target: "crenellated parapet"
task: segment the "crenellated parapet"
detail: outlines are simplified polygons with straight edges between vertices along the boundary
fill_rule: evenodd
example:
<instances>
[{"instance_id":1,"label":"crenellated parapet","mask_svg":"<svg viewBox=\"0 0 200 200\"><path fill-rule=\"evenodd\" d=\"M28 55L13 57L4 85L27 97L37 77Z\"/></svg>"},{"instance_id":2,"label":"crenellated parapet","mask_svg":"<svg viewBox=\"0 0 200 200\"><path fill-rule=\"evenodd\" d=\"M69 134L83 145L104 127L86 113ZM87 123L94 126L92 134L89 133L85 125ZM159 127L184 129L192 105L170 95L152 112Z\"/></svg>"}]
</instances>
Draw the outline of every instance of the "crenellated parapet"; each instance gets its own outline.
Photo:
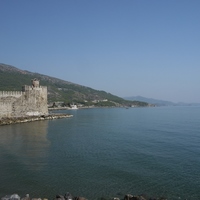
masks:
<instances>
[{"instance_id":1,"label":"crenellated parapet","mask_svg":"<svg viewBox=\"0 0 200 200\"><path fill-rule=\"evenodd\" d=\"M47 90L47 87L46 86L32 87L34 86L25 85L23 87L22 85L22 90L23 92L27 91L31 91L35 90L39 91L43 91Z\"/></svg>"},{"instance_id":2,"label":"crenellated parapet","mask_svg":"<svg viewBox=\"0 0 200 200\"><path fill-rule=\"evenodd\" d=\"M21 91L0 91L0 98L3 97L10 97L10 96L18 98L21 96L22 96L23 92Z\"/></svg>"}]
</instances>

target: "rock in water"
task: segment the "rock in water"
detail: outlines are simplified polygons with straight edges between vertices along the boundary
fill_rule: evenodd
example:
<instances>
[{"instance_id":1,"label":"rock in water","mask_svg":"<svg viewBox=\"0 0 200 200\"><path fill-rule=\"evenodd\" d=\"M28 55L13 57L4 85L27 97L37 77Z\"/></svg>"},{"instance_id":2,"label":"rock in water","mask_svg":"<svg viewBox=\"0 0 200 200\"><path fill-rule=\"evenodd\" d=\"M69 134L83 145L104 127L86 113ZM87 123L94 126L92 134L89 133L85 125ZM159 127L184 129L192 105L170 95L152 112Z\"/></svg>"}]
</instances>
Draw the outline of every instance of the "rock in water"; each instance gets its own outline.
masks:
<instances>
[{"instance_id":1,"label":"rock in water","mask_svg":"<svg viewBox=\"0 0 200 200\"><path fill-rule=\"evenodd\" d=\"M73 200L73 199L72 195L68 192L64 195L65 200Z\"/></svg>"}]
</instances>

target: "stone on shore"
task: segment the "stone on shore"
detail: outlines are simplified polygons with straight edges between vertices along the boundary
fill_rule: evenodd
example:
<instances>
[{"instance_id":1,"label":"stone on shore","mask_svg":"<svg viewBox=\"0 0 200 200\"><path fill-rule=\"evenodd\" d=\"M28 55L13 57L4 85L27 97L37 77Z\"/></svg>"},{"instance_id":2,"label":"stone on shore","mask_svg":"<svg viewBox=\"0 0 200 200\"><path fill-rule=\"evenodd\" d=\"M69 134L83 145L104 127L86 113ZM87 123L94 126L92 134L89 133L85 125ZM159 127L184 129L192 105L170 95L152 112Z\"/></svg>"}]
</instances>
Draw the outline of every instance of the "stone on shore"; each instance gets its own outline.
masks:
<instances>
[{"instance_id":1,"label":"stone on shore","mask_svg":"<svg viewBox=\"0 0 200 200\"><path fill-rule=\"evenodd\" d=\"M63 197L63 195L56 195L56 198L53 200L88 200L86 198L77 196L75 197L73 197L70 193L66 193Z\"/></svg>"},{"instance_id":2,"label":"stone on shore","mask_svg":"<svg viewBox=\"0 0 200 200\"><path fill-rule=\"evenodd\" d=\"M1 198L1 200L20 200L20 196L17 194L14 194L10 195L6 195L6 196Z\"/></svg>"},{"instance_id":3,"label":"stone on shore","mask_svg":"<svg viewBox=\"0 0 200 200\"><path fill-rule=\"evenodd\" d=\"M149 198L145 196L147 195L135 195L135 196L130 194L126 194L123 199L124 200L167 200L167 199L163 197L153 198ZM59 194L53 199L56 200L88 200L84 197L78 196L73 197L70 193L66 193L64 196ZM1 200L20 200L20 197L18 194L13 194L11 195L7 195L1 198ZM30 198L28 194L25 197L21 198L21 200L49 200L46 198ZM108 198L110 200L120 200L120 198L119 197L116 197L112 198ZM101 200L105 199L106 200L107 198L101 198Z\"/></svg>"}]
</instances>

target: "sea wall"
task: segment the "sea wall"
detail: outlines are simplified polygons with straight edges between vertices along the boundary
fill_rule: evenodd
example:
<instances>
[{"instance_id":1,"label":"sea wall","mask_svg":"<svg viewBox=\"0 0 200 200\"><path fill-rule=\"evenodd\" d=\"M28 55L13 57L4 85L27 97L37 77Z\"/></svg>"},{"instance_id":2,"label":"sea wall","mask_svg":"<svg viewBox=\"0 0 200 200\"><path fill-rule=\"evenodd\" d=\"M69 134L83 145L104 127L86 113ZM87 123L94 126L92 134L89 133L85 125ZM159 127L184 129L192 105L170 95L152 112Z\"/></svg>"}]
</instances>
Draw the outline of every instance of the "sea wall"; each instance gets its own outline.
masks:
<instances>
[{"instance_id":1,"label":"sea wall","mask_svg":"<svg viewBox=\"0 0 200 200\"><path fill-rule=\"evenodd\" d=\"M36 121L51 120L57 119L68 118L73 117L73 115L63 114L51 114L51 115L35 116L19 117L11 117L0 119L0 126L7 125L22 123L32 122Z\"/></svg>"}]
</instances>

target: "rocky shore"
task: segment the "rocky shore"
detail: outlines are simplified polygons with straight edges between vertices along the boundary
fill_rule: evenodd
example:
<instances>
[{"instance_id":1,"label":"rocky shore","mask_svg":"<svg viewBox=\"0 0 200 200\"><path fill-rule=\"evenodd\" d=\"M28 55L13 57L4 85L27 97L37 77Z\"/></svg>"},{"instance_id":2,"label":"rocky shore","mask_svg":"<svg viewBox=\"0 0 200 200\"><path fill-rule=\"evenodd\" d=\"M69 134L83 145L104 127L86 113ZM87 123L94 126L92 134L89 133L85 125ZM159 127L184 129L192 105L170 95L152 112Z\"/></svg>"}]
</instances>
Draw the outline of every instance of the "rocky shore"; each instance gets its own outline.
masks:
<instances>
[{"instance_id":1,"label":"rocky shore","mask_svg":"<svg viewBox=\"0 0 200 200\"><path fill-rule=\"evenodd\" d=\"M111 197L113 198L98 198L98 200L167 200L167 199L163 197L155 198L150 198L145 195L135 195L127 194L123 197L125 198ZM20 197L18 194L14 194L12 195L7 195L1 198L1 200L49 200L46 198L30 198L29 194L26 194L25 197L21 198ZM69 193L64 194L66 195L56 195L54 199L52 200L88 200L87 198L78 196L73 196Z\"/></svg>"},{"instance_id":2,"label":"rocky shore","mask_svg":"<svg viewBox=\"0 0 200 200\"><path fill-rule=\"evenodd\" d=\"M0 119L0 126L5 125L15 124L20 123L24 123L36 121L51 120L55 119L68 118L73 116L74 115L64 114L48 114L50 115L34 116L18 117L8 118L4 118Z\"/></svg>"}]
</instances>

